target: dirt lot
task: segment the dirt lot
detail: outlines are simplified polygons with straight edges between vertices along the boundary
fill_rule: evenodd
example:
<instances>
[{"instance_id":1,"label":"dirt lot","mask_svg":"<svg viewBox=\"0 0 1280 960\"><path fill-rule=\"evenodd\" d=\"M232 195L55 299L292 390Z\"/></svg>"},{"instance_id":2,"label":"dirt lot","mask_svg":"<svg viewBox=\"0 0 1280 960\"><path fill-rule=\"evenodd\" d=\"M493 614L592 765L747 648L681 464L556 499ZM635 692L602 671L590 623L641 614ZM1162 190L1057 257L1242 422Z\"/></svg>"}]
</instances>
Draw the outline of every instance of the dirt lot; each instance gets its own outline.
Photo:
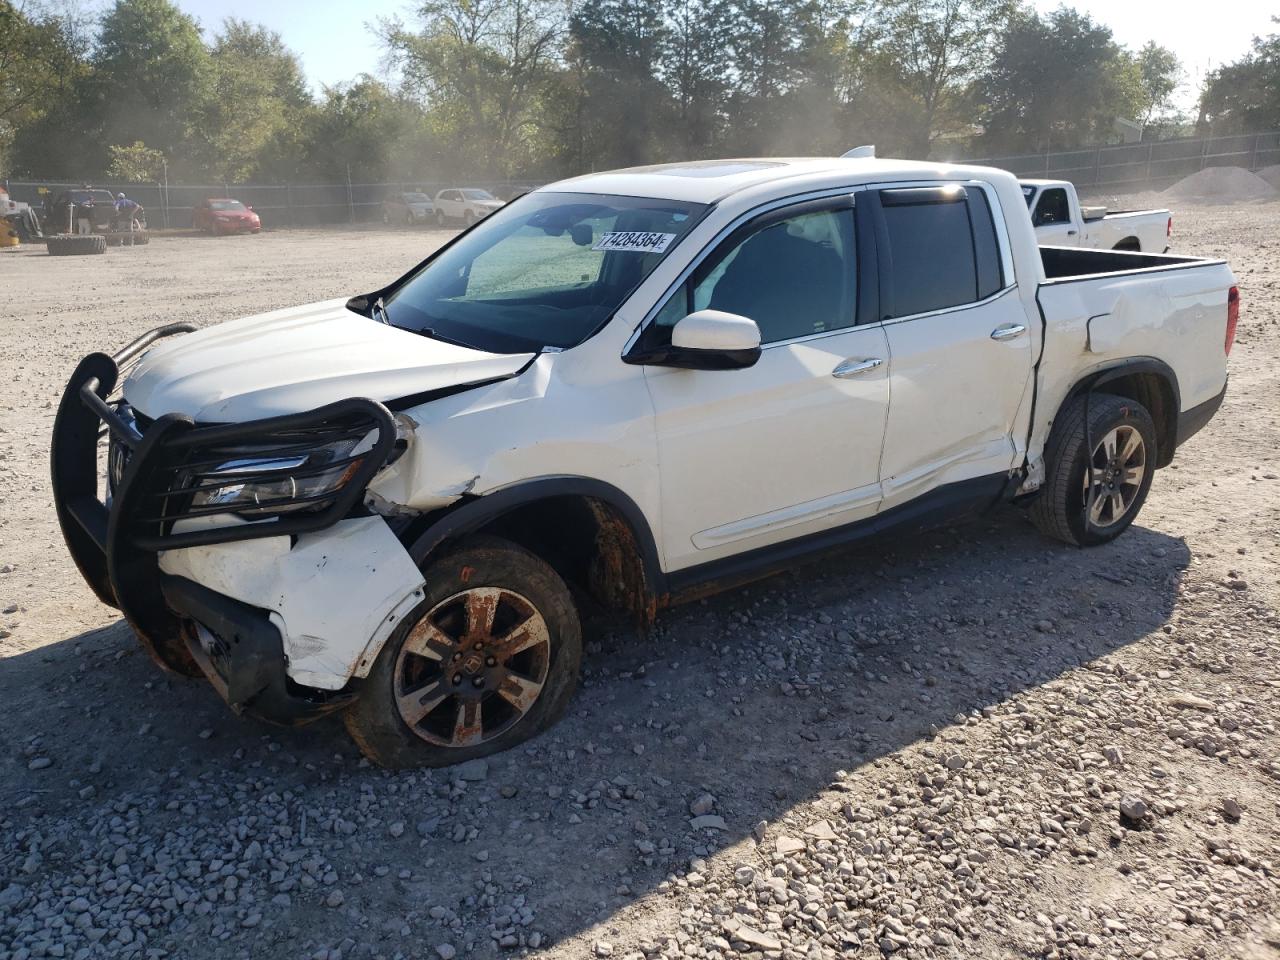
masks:
<instances>
[{"instance_id":1,"label":"dirt lot","mask_svg":"<svg viewBox=\"0 0 1280 960\"><path fill-rule=\"evenodd\" d=\"M1245 303L1226 406L1158 478L1138 524L1115 544L1085 553L1044 541L1014 509L935 534L865 550L670 614L645 638L620 628L595 634L577 706L556 730L517 751L465 770L388 774L362 763L335 720L293 732L234 718L205 684L162 675L81 581L62 547L50 503L46 453L56 399L77 358L174 319L205 323L370 288L413 263L445 235L430 231L296 232L221 239L169 238L95 258L47 258L39 248L0 253L0 366L0 753L0 957L436 958L505 956L838 957L1280 957L1280 393L1280 204L1177 209L1177 248L1231 259Z\"/></svg>"}]
</instances>

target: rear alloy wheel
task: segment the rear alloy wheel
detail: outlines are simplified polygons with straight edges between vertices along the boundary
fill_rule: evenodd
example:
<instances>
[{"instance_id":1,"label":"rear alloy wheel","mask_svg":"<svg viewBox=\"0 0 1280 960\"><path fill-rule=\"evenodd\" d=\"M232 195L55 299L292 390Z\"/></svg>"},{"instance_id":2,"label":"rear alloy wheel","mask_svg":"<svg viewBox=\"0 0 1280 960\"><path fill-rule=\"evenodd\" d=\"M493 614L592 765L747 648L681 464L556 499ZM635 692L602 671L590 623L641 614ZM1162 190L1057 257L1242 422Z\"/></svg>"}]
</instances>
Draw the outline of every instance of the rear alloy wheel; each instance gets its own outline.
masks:
<instances>
[{"instance_id":1,"label":"rear alloy wheel","mask_svg":"<svg viewBox=\"0 0 1280 960\"><path fill-rule=\"evenodd\" d=\"M348 730L367 757L386 767L444 766L508 749L549 727L559 718L575 687L581 654L580 622L566 585L544 561L515 545L495 538L479 538L430 565L424 573L424 599L381 650L357 701L345 714Z\"/></svg>"},{"instance_id":2,"label":"rear alloy wheel","mask_svg":"<svg viewBox=\"0 0 1280 960\"><path fill-rule=\"evenodd\" d=\"M1122 425L1111 430L1097 443L1091 458L1091 468L1082 479L1084 498L1090 523L1101 530L1118 522L1137 502L1146 474L1146 448L1141 434L1134 426Z\"/></svg>"},{"instance_id":3,"label":"rear alloy wheel","mask_svg":"<svg viewBox=\"0 0 1280 960\"><path fill-rule=\"evenodd\" d=\"M1145 407L1130 398L1098 393L1073 400L1059 415L1053 427L1045 453L1047 478L1031 507L1031 518L1043 533L1077 546L1091 546L1109 542L1125 530L1135 519L1149 492L1157 459L1155 424Z\"/></svg>"}]
</instances>

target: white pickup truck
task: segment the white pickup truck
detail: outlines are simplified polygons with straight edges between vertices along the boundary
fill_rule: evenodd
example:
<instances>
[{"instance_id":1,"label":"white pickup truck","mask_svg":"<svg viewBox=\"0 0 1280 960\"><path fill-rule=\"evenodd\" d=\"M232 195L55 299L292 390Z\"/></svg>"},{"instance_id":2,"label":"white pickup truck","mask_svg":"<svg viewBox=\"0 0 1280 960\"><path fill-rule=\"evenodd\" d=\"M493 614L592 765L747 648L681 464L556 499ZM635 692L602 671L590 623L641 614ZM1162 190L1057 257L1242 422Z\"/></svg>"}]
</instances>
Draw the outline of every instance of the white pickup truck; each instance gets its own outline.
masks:
<instances>
[{"instance_id":1,"label":"white pickup truck","mask_svg":"<svg viewBox=\"0 0 1280 960\"><path fill-rule=\"evenodd\" d=\"M1081 206L1074 184L1065 180L1021 180L1020 184L1035 230L1038 243L1043 246L1066 246L1146 252L1168 252L1172 235L1172 215L1168 209L1110 211L1104 206Z\"/></svg>"},{"instance_id":2,"label":"white pickup truck","mask_svg":"<svg viewBox=\"0 0 1280 960\"><path fill-rule=\"evenodd\" d=\"M1233 276L1223 260L1038 246L1016 179L995 169L872 159L706 161L590 175L541 188L497 211L391 282L352 298L287 309L194 331L182 324L158 329L115 353L86 356L67 385L55 423L51 461L55 502L68 548L97 596L122 611L157 661L208 678L235 710L286 723L340 711L360 748L380 765L448 764L508 748L547 727L566 708L583 650L576 595L649 622L662 608L793 566L804 555L875 535L933 524L1007 501L1025 505L1045 533L1081 547L1107 543L1133 523L1159 469L1220 407L1239 307Z\"/></svg>"}]
</instances>

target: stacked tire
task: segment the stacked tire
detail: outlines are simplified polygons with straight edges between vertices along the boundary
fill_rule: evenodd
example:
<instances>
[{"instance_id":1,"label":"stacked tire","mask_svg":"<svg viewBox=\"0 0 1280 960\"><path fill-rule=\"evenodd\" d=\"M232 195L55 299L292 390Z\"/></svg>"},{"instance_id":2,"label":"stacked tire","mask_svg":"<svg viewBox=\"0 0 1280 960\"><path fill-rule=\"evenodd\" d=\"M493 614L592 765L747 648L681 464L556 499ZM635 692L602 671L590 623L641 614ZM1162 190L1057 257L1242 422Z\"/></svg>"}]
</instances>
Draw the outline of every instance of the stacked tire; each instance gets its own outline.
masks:
<instances>
[{"instance_id":1,"label":"stacked tire","mask_svg":"<svg viewBox=\"0 0 1280 960\"><path fill-rule=\"evenodd\" d=\"M68 256L104 254L108 248L105 236L95 235L57 236L48 237L46 242L48 254L54 256Z\"/></svg>"}]
</instances>

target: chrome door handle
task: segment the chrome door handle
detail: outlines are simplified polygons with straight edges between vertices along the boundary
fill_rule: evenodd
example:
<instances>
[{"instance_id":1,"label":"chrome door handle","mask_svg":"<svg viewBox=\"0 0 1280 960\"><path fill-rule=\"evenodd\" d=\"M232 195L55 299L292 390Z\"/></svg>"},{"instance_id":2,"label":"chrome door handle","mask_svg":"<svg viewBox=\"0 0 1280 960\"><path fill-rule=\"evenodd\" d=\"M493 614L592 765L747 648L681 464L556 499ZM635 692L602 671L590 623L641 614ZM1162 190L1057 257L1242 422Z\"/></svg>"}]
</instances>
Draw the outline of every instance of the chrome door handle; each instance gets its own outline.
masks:
<instances>
[{"instance_id":1,"label":"chrome door handle","mask_svg":"<svg viewBox=\"0 0 1280 960\"><path fill-rule=\"evenodd\" d=\"M998 341L1004 341L1013 339L1020 336L1026 332L1027 326L1020 324L1009 324L996 328L990 335L990 339Z\"/></svg>"},{"instance_id":2,"label":"chrome door handle","mask_svg":"<svg viewBox=\"0 0 1280 960\"><path fill-rule=\"evenodd\" d=\"M843 379L850 378L872 371L882 365L884 361L879 358L873 358L861 359L849 358L838 364L831 373L834 377Z\"/></svg>"}]
</instances>

